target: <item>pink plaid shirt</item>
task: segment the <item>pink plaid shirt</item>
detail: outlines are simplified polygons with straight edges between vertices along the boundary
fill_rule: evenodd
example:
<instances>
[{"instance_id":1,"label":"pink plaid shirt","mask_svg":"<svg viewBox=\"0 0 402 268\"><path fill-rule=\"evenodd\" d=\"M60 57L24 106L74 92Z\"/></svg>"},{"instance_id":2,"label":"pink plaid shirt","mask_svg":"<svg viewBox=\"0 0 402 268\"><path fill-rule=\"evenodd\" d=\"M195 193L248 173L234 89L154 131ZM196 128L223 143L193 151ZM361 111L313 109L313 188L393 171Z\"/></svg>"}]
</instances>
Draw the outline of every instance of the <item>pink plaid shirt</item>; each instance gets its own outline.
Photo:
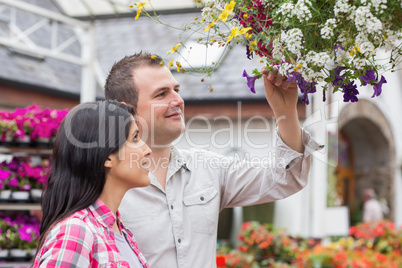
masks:
<instances>
[{"instance_id":1,"label":"pink plaid shirt","mask_svg":"<svg viewBox=\"0 0 402 268\"><path fill-rule=\"evenodd\" d=\"M112 227L116 220L114 215L99 198L95 203L88 208L77 212L60 222L50 231L46 240L35 259L33 267L126 267L130 267L128 263L122 259L116 246L114 234ZM139 259L141 263L145 268L149 267L144 257L138 248L137 244L131 232L124 227L120 220L120 214L117 212L120 224L120 230Z\"/></svg>"}]
</instances>

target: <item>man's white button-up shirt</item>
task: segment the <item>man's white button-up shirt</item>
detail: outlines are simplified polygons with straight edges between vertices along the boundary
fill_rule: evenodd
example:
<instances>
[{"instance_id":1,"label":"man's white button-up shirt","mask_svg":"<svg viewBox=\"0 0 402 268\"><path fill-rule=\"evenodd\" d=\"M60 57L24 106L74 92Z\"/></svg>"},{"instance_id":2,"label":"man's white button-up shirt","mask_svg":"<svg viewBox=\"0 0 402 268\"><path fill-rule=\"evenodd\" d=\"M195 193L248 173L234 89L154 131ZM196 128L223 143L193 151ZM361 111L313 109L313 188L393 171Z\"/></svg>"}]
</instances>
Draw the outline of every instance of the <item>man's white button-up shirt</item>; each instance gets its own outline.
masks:
<instances>
[{"instance_id":1,"label":"man's white button-up shirt","mask_svg":"<svg viewBox=\"0 0 402 268\"><path fill-rule=\"evenodd\" d=\"M163 189L154 176L150 172L151 183L150 187L130 189L125 195L119 209L124 224L134 235L140 249L152 268L176 268L216 267L216 250L218 217L221 210L227 207L246 206L275 201L289 196L301 190L307 183L311 152L323 148L303 129L303 143L306 151L302 154L291 149L282 141L277 132L277 141L274 165L264 165L238 160L213 153L209 151L195 149L187 150L172 149L168 170L165 189Z\"/></svg>"}]
</instances>

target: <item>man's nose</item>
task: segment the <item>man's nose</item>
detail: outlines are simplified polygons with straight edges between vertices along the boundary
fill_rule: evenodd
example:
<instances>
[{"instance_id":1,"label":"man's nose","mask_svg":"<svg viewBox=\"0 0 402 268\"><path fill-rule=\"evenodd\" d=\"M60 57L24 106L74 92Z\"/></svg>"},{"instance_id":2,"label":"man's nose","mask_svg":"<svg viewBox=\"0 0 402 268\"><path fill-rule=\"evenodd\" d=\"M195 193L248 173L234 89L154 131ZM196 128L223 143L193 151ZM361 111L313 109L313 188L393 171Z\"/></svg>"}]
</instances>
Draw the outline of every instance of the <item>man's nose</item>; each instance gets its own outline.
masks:
<instances>
[{"instance_id":1,"label":"man's nose","mask_svg":"<svg viewBox=\"0 0 402 268\"><path fill-rule=\"evenodd\" d=\"M171 102L170 102L172 106L182 106L184 103L184 101L178 92L174 91L173 95L172 96Z\"/></svg>"}]
</instances>

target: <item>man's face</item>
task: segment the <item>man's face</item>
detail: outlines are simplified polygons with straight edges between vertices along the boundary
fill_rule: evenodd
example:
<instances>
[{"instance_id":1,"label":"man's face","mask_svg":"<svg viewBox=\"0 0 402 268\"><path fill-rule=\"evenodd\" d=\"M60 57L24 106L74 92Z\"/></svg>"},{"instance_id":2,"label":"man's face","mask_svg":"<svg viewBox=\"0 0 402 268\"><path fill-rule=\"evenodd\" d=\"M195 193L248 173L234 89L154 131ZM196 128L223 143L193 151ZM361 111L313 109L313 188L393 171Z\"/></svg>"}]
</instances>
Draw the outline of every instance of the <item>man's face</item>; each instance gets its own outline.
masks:
<instances>
[{"instance_id":1,"label":"man's face","mask_svg":"<svg viewBox=\"0 0 402 268\"><path fill-rule=\"evenodd\" d=\"M184 129L184 103L178 92L180 87L168 68L164 67L151 67L147 66L134 70L134 78L135 84L138 90L138 97L137 114L141 135L141 139L145 141L150 147L155 147L155 145L168 145L180 136Z\"/></svg>"}]
</instances>

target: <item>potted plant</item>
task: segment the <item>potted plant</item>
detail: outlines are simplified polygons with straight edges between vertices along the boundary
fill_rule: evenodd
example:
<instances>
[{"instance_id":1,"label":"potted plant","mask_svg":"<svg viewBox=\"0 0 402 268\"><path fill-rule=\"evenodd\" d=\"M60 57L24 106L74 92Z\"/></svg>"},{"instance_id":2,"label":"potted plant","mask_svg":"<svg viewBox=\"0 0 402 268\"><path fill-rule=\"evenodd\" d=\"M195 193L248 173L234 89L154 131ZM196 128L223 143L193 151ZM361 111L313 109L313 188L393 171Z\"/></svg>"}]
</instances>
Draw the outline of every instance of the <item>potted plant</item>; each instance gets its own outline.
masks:
<instances>
[{"instance_id":1,"label":"potted plant","mask_svg":"<svg viewBox=\"0 0 402 268\"><path fill-rule=\"evenodd\" d=\"M9 185L11 189L11 196L12 200L17 201L21 201L25 202L29 200L29 191L31 188L31 186L29 181L26 177L22 177L18 175L9 180Z\"/></svg>"},{"instance_id":2,"label":"potted plant","mask_svg":"<svg viewBox=\"0 0 402 268\"><path fill-rule=\"evenodd\" d=\"M2 213L1 212L0 229L0 259L4 259L8 257L10 248L11 248L10 237L10 233L12 229L9 222L9 218L6 214Z\"/></svg>"},{"instance_id":3,"label":"potted plant","mask_svg":"<svg viewBox=\"0 0 402 268\"><path fill-rule=\"evenodd\" d=\"M28 178L30 186L31 186L30 191L31 197L33 201L38 202L40 201L42 190L47 179L49 171L49 167L48 165L42 166L40 165L32 167L31 163L30 163L25 162L21 163L18 170L18 174L23 177Z\"/></svg>"},{"instance_id":4,"label":"potted plant","mask_svg":"<svg viewBox=\"0 0 402 268\"><path fill-rule=\"evenodd\" d=\"M12 120L1 120L0 123L0 141L5 144L7 145L12 143L16 133L18 129L16 122Z\"/></svg>"},{"instance_id":5,"label":"potted plant","mask_svg":"<svg viewBox=\"0 0 402 268\"><path fill-rule=\"evenodd\" d=\"M16 121L18 128L18 130L16 134L16 140L17 144L21 145L26 146L31 143L31 134L33 130L33 118L26 116L18 116L16 117Z\"/></svg>"},{"instance_id":6,"label":"potted plant","mask_svg":"<svg viewBox=\"0 0 402 268\"><path fill-rule=\"evenodd\" d=\"M9 182L12 177L12 173L11 171L0 168L0 201L9 200L11 195L11 190L9 186Z\"/></svg>"},{"instance_id":7,"label":"potted plant","mask_svg":"<svg viewBox=\"0 0 402 268\"><path fill-rule=\"evenodd\" d=\"M10 245L10 256L16 258L25 258L30 251L35 250L39 236L39 222L36 218L21 214L16 214L9 220L9 230L8 241Z\"/></svg>"}]
</instances>

